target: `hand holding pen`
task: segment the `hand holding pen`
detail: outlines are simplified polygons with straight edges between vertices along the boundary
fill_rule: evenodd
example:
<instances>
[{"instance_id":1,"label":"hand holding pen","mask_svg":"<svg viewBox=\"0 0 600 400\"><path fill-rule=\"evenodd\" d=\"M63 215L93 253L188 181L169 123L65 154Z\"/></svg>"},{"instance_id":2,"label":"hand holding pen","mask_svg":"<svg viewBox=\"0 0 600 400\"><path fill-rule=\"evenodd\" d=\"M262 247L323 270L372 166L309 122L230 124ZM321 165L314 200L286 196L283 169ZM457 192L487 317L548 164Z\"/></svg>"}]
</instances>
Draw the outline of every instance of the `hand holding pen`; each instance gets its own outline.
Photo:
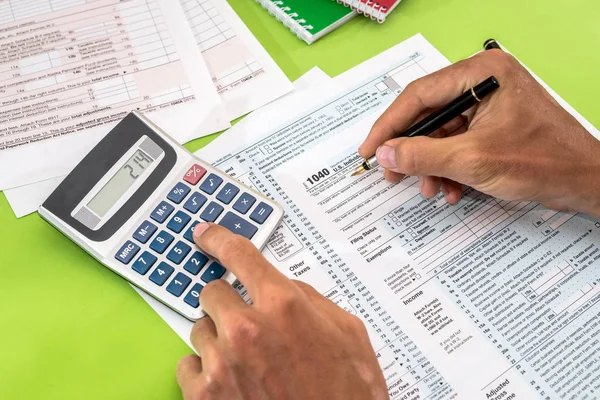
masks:
<instances>
[{"instance_id":1,"label":"hand holding pen","mask_svg":"<svg viewBox=\"0 0 600 400\"><path fill-rule=\"evenodd\" d=\"M462 183L493 196L508 200L534 200L552 208L576 210L600 216L600 142L592 136L548 94L514 57L497 49L497 43L487 41L486 46L491 49L417 80L406 88L376 122L358 152L368 161L374 155L387 180L393 182L400 181L406 175L419 176L421 193L428 198L436 196L441 189L448 203L455 204L462 198ZM495 77L501 86L491 95L482 99L475 89L480 83L490 82L490 76ZM475 101L474 106L461 113L441 112L453 104L468 104L468 98L474 99L471 87L481 102ZM416 137L407 137L403 133L419 132Z\"/></svg>"}]
</instances>

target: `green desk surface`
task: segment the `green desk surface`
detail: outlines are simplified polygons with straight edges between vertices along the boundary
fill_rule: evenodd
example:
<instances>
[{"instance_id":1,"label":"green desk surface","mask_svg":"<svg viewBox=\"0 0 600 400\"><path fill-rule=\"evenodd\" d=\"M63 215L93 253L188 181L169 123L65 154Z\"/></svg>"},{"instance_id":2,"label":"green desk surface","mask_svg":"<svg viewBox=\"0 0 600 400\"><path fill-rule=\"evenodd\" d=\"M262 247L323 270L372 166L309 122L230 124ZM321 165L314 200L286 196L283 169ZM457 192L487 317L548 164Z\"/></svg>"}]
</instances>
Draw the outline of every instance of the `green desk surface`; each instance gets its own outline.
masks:
<instances>
[{"instance_id":1,"label":"green desk surface","mask_svg":"<svg viewBox=\"0 0 600 400\"><path fill-rule=\"evenodd\" d=\"M128 284L98 263L34 214L17 221L2 193L0 200L0 399L177 399L181 396L175 380L175 369L178 359L191 351ZM595 125L600 127L600 115L596 94L600 92L600 4L593 0L405 0L382 26L360 16L310 47L287 31L252 0L229 0L233 7L291 80L295 79L317 64L332 77L419 32L452 61L469 56L490 36L498 39ZM215 135L188 143L187 149L197 150L211 141Z\"/></svg>"}]
</instances>

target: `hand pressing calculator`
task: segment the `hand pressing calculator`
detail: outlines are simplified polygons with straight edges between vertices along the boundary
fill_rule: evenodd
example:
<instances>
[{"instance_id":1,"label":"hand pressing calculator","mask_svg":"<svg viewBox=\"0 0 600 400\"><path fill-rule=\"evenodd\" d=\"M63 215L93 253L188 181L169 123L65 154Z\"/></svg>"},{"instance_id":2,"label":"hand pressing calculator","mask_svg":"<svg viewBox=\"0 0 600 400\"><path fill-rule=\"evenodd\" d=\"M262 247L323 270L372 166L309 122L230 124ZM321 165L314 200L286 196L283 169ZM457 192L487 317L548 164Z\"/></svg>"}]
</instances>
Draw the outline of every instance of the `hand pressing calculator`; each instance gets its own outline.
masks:
<instances>
[{"instance_id":1,"label":"hand pressing calculator","mask_svg":"<svg viewBox=\"0 0 600 400\"><path fill-rule=\"evenodd\" d=\"M206 284L216 279L224 279L231 284L236 278L214 259L204 253L194 244L192 235L195 225L201 221L213 222L249 239L259 248L263 247L283 216L283 211L279 205L193 155L141 115L134 112L125 117L70 173L39 209L40 215L106 266L187 318L194 321L204 316L199 303L200 292Z\"/></svg>"}]
</instances>

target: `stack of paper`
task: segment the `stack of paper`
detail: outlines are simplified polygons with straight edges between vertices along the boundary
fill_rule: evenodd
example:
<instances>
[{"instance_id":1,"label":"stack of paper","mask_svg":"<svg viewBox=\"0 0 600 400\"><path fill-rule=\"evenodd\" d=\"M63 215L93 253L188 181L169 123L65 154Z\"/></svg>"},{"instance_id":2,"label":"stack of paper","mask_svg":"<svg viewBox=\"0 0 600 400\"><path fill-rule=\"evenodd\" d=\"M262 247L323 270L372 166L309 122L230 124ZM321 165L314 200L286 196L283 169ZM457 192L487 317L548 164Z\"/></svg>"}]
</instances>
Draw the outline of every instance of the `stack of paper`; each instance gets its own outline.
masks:
<instances>
[{"instance_id":1,"label":"stack of paper","mask_svg":"<svg viewBox=\"0 0 600 400\"><path fill-rule=\"evenodd\" d=\"M0 44L3 60L0 72L0 185L18 217L33 212L64 176L115 124L131 110L140 110L181 143L222 130L230 126L230 121L268 103L293 89L291 83L224 0L108 0L100 3L35 0L21 1L9 0L7 6L0 6Z\"/></svg>"}]
</instances>

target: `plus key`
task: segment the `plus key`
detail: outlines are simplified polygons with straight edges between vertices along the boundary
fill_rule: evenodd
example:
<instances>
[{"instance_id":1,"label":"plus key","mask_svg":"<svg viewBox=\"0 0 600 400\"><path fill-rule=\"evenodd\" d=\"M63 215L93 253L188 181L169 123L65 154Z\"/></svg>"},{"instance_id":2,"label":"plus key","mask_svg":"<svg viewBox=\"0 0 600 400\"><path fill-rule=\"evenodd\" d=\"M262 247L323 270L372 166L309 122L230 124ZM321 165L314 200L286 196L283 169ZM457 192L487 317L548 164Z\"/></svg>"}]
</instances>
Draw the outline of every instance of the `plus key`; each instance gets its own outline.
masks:
<instances>
[{"instance_id":1,"label":"plus key","mask_svg":"<svg viewBox=\"0 0 600 400\"><path fill-rule=\"evenodd\" d=\"M207 170L201 166L197 164L194 164L185 174L183 179L192 185L196 185L201 179L205 174Z\"/></svg>"}]
</instances>

